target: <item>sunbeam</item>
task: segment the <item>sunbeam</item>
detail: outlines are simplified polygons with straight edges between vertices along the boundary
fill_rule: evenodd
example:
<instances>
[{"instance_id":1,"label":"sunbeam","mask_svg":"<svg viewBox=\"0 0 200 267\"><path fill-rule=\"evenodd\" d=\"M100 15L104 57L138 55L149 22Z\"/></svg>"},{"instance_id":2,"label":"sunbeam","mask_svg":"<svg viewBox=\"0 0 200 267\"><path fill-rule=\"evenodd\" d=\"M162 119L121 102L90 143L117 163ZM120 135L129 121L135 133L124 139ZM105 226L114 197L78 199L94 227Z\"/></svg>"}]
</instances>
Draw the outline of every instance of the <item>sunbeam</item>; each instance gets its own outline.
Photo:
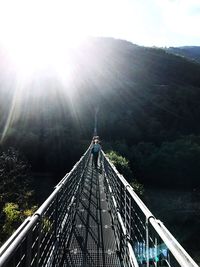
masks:
<instances>
[{"instance_id":1,"label":"sunbeam","mask_svg":"<svg viewBox=\"0 0 200 267\"><path fill-rule=\"evenodd\" d=\"M10 125L12 125L12 123L19 115L20 117L20 103L22 99L23 90L22 87L18 86L19 87L15 88L15 93L14 91L13 97L8 114L3 131L1 136L0 143L2 143L9 129Z\"/></svg>"},{"instance_id":2,"label":"sunbeam","mask_svg":"<svg viewBox=\"0 0 200 267\"><path fill-rule=\"evenodd\" d=\"M0 41L9 56L10 61L19 79L25 81L29 80L38 75L38 73L45 73L52 70L62 77L65 72L65 83L71 72L71 61L72 49L80 45L83 40L82 32L77 10L74 17L75 5L70 1L40 1L25 1L21 0L16 3L11 1L6 2L0 7L4 12L0 12L1 17L0 22L2 22L0 28L1 32ZM6 15L9 13L9 17Z\"/></svg>"}]
</instances>

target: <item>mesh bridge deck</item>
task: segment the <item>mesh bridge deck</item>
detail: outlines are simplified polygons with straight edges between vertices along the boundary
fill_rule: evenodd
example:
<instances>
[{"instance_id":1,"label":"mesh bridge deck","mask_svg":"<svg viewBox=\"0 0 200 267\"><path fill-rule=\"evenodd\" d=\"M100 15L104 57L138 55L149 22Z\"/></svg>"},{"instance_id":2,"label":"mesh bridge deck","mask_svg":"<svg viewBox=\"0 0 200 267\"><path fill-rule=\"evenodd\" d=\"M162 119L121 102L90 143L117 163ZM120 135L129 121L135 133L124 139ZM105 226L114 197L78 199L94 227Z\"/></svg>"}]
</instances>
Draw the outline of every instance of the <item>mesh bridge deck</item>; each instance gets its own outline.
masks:
<instances>
[{"instance_id":1,"label":"mesh bridge deck","mask_svg":"<svg viewBox=\"0 0 200 267\"><path fill-rule=\"evenodd\" d=\"M84 181L82 190L77 207L77 210L72 231L66 246L66 250L64 258L63 266L84 267L96 267L94 266L103 267L121 267L120 259L116 247L114 231L112 227L112 223L105 192L104 191L103 175L92 166L92 161L90 161L84 177Z\"/></svg>"},{"instance_id":2,"label":"mesh bridge deck","mask_svg":"<svg viewBox=\"0 0 200 267\"><path fill-rule=\"evenodd\" d=\"M171 267L199 267L173 236L160 220L156 219L150 211L145 205L122 175L119 174L115 167L106 156L102 150L100 154L102 174L99 170L95 170L92 165L90 146L80 159L74 166L70 172L65 175L55 188L51 195L47 199L32 216L27 218L23 223L4 244L0 249L0 266L3 267L67 267L146 267L150 266Z\"/></svg>"}]
</instances>

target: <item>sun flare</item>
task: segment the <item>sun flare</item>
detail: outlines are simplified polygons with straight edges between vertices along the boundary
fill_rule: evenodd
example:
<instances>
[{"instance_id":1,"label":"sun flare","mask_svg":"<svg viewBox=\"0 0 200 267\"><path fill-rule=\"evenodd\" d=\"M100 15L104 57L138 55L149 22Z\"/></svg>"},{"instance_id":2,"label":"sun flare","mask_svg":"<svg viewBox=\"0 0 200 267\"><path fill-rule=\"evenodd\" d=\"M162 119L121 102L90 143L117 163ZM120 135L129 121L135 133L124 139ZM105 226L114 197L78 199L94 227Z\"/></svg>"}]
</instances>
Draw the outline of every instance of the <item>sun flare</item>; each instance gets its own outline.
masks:
<instances>
[{"instance_id":1,"label":"sun flare","mask_svg":"<svg viewBox=\"0 0 200 267\"><path fill-rule=\"evenodd\" d=\"M0 41L7 53L9 60L19 77L28 78L32 77L37 72L52 70L63 77L66 72L66 76L70 75L72 64L72 55L71 50L75 47L80 46L85 37L78 18L78 11L76 11L76 6L73 1L21 1L5 1L3 6L1 1L0 22L0 28L1 32Z\"/></svg>"}]
</instances>

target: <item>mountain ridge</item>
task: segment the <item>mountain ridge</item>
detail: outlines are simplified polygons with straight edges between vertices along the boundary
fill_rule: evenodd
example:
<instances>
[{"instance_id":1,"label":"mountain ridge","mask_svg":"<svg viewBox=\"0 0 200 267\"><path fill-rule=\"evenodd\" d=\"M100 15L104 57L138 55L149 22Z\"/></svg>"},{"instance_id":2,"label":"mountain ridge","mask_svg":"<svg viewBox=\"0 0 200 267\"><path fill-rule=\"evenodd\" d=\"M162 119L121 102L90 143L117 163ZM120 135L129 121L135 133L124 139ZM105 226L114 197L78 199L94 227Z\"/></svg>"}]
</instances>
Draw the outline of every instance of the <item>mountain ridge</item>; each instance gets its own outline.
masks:
<instances>
[{"instance_id":1,"label":"mountain ridge","mask_svg":"<svg viewBox=\"0 0 200 267\"><path fill-rule=\"evenodd\" d=\"M129 158L132 166L137 170L138 177L147 181L159 176L155 169L150 179L147 171L143 171L133 162L139 162L139 152L147 162L148 156L160 150L170 153L163 144L170 141L169 147L185 145L190 135L200 136L200 126L199 122L200 112L200 64L188 60L182 57L171 54L162 49L141 47L126 41L103 38L92 38L78 51L73 50L74 63L72 77L68 83L64 84L54 75L36 79L23 89L17 90L17 83L10 72L7 81L3 75L5 71L0 75L2 77L0 89L0 109L1 115L0 122L2 138L2 147L13 146L21 150L27 157L35 170L51 170L55 171L66 170L66 160L70 168L83 150L84 144L89 142L94 126L94 108L99 107L98 122L98 132L107 146L117 150ZM136 148L142 141L146 148L139 151L141 147ZM149 143L153 144L152 150L145 154L149 147ZM186 136L186 140L177 143L176 141ZM198 139L192 138L191 142L195 143Z\"/></svg>"},{"instance_id":2,"label":"mountain ridge","mask_svg":"<svg viewBox=\"0 0 200 267\"><path fill-rule=\"evenodd\" d=\"M179 47L170 47L166 49L165 50L171 53L185 57L189 59L197 62L200 63L200 46L183 46Z\"/></svg>"}]
</instances>

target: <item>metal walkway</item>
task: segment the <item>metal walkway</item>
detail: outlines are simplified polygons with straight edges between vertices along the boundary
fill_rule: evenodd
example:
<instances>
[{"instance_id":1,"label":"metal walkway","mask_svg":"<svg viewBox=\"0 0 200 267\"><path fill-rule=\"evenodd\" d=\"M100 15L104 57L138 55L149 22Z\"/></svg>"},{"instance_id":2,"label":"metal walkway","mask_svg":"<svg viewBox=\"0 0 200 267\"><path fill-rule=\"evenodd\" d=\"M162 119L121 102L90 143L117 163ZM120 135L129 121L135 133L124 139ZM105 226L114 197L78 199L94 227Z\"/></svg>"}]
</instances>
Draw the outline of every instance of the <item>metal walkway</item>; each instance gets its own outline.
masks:
<instances>
[{"instance_id":1,"label":"metal walkway","mask_svg":"<svg viewBox=\"0 0 200 267\"><path fill-rule=\"evenodd\" d=\"M64 257L64 262L63 266L77 266L75 267L84 266L90 267L98 266L116 267L121 266L119 256L119 252L117 255L117 250L111 216L106 197L103 179L103 175L97 170L92 167L92 161L90 160L87 170L85 173L83 187L80 196L71 234L66 245L66 253Z\"/></svg>"},{"instance_id":2,"label":"metal walkway","mask_svg":"<svg viewBox=\"0 0 200 267\"><path fill-rule=\"evenodd\" d=\"M89 148L82 157L57 185L52 193L37 211L32 216L27 218L24 222L0 249L0 267L87 267L198 267L198 266L164 225L161 221L156 218L145 205L122 175L118 173L115 167L101 150L99 164L99 170L95 170L92 164L91 148Z\"/></svg>"}]
</instances>

